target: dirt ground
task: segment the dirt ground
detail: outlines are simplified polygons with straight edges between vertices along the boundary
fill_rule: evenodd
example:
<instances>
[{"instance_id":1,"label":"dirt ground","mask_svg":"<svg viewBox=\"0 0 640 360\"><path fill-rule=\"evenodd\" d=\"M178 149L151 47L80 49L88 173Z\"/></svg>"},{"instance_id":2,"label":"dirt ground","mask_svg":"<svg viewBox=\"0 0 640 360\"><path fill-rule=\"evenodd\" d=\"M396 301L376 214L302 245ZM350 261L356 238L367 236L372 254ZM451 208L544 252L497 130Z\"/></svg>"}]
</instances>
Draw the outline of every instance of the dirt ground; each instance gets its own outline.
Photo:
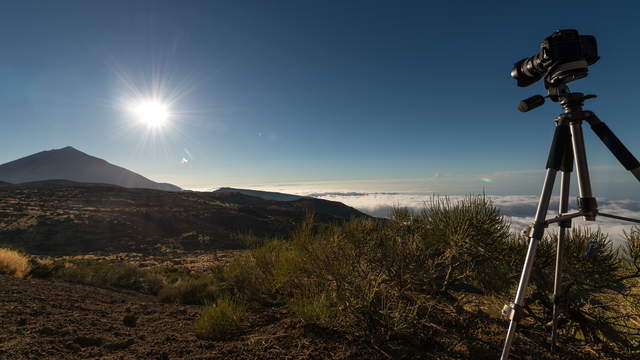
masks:
<instances>
[{"instance_id":1,"label":"dirt ground","mask_svg":"<svg viewBox=\"0 0 640 360\"><path fill-rule=\"evenodd\" d=\"M185 251L178 249L172 249L164 247L157 247L156 251L152 253L136 253L92 254L69 256L54 257L54 259L71 260L76 260L83 259L111 263L125 263L135 265L141 268L155 267L160 266L180 267L193 271L205 272L216 266L223 266L229 264L233 259L245 250L226 250L202 251ZM41 256L42 260L47 256Z\"/></svg>"},{"instance_id":2,"label":"dirt ground","mask_svg":"<svg viewBox=\"0 0 640 360\"><path fill-rule=\"evenodd\" d=\"M110 290L49 280L23 279L0 275L0 359L244 359L263 359L382 358L381 354L362 346L362 339L351 339L347 337L323 334L321 342L298 322L291 320L274 310L261 313L251 320L251 328L226 341L207 341L196 338L191 329L200 307L160 303L156 298L132 292Z\"/></svg>"},{"instance_id":3,"label":"dirt ground","mask_svg":"<svg viewBox=\"0 0 640 360\"><path fill-rule=\"evenodd\" d=\"M498 359L506 325L489 319L485 322L477 321L471 328L445 332L446 336L440 340L448 350L441 348L395 348L391 345L383 349L374 345L365 337L306 326L282 308L269 306L250 310L251 317L246 328L224 341L211 341L198 339L191 330L201 306L160 303L156 297L128 291L92 287L53 280L22 279L0 274L0 360L49 359L284 359ZM551 355L546 351L547 332L522 328L512 353L512 359L636 359L635 355L618 353L579 343L564 343L561 354Z\"/></svg>"}]
</instances>

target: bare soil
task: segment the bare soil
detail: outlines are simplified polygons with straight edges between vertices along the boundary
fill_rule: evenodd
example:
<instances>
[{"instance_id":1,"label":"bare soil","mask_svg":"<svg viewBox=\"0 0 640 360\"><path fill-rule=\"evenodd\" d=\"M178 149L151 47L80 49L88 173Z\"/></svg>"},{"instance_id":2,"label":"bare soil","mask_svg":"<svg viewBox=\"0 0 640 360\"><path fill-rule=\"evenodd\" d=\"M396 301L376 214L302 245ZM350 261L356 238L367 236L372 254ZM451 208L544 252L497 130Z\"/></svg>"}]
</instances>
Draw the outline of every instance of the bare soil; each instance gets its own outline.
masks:
<instances>
[{"instance_id":1,"label":"bare soil","mask_svg":"<svg viewBox=\"0 0 640 360\"><path fill-rule=\"evenodd\" d=\"M319 336L299 322L289 319L284 310L270 309L253 316L250 328L225 341L209 341L196 338L192 331L192 325L201 307L160 303L156 297L143 295L133 292L110 290L49 280L23 279L0 275L0 359L218 359L317 359L328 358L345 359L366 357L374 360L383 356L366 347L364 339L354 339L336 334L323 334Z\"/></svg>"},{"instance_id":2,"label":"bare soil","mask_svg":"<svg viewBox=\"0 0 640 360\"><path fill-rule=\"evenodd\" d=\"M185 268L192 271L205 272L216 266L223 266L229 264L237 255L242 253L245 250L186 251L179 249L164 248L153 253L141 253L129 252L109 254L91 253L83 255L65 256L53 257L54 259L71 260L79 260L83 259L111 263L125 263L135 265L141 268L147 268L161 266L168 266ZM48 258L47 256L38 257L42 259Z\"/></svg>"},{"instance_id":3,"label":"bare soil","mask_svg":"<svg viewBox=\"0 0 640 360\"><path fill-rule=\"evenodd\" d=\"M252 307L250 320L243 330L222 341L199 340L191 330L201 306L160 303L156 297L123 290L104 289L52 280L22 279L0 274L0 360L29 359L313 359L498 359L507 323L479 314L467 313L469 327L442 329L433 345L404 345L392 339L385 345L376 345L366 336L306 326L294 317L283 307L270 305ZM515 360L532 359L635 359L634 355L574 341L564 343L560 354L552 355L547 350L547 331L521 326L511 357Z\"/></svg>"}]
</instances>

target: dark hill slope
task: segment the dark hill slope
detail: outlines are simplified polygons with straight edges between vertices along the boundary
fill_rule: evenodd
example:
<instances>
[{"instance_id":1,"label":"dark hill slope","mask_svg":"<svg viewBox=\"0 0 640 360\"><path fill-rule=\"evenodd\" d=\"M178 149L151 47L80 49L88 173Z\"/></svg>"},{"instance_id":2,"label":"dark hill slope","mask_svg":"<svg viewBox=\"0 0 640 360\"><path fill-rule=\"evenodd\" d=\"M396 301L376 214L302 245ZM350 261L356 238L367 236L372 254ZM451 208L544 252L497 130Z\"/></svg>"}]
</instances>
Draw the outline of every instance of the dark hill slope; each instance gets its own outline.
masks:
<instances>
[{"instance_id":1,"label":"dark hill slope","mask_svg":"<svg viewBox=\"0 0 640 360\"><path fill-rule=\"evenodd\" d=\"M98 183L111 184L131 188L144 188L171 191L180 191L181 189L175 185L154 182L136 173L96 157L91 156L72 147L44 151L0 165L0 181L8 182L13 184L55 179L62 179L86 183Z\"/></svg>"},{"instance_id":2,"label":"dark hill slope","mask_svg":"<svg viewBox=\"0 0 640 360\"><path fill-rule=\"evenodd\" d=\"M346 218L352 217L355 209L340 202L331 201L304 196L277 192L271 192L247 189L240 189L227 187L223 187L213 192L225 194L232 193L236 193L248 196L252 198L258 198L266 200L284 201L291 202L297 206L314 209L320 213L331 213ZM357 215L365 215L360 213Z\"/></svg>"},{"instance_id":3,"label":"dark hill slope","mask_svg":"<svg viewBox=\"0 0 640 360\"><path fill-rule=\"evenodd\" d=\"M272 192L256 190L246 189L242 189L227 187L223 187L216 190L215 192L220 193L224 193L235 192L247 195L269 200L286 201L291 201L298 200L304 198L303 196L296 195L277 192Z\"/></svg>"},{"instance_id":4,"label":"dark hill slope","mask_svg":"<svg viewBox=\"0 0 640 360\"><path fill-rule=\"evenodd\" d=\"M145 189L132 189L100 184L79 184L54 182L56 186L46 183L0 187L0 243L10 244L36 254L69 254L89 252L152 252L158 245L188 249L230 249L243 247L236 234L249 232L262 236L285 235L294 229L307 212L314 212L319 223L339 222L352 217L367 216L341 203L314 199L304 199L288 202L268 200L237 193L185 192L170 192Z\"/></svg>"}]
</instances>

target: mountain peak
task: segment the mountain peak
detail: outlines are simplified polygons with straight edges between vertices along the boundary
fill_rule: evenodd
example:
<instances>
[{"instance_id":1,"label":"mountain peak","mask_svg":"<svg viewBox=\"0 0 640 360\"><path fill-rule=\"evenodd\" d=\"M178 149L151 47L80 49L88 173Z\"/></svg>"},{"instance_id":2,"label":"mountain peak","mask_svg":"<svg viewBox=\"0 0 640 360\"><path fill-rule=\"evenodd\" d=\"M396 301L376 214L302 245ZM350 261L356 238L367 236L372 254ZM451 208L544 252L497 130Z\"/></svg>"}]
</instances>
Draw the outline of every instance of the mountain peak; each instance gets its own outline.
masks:
<instances>
[{"instance_id":1,"label":"mountain peak","mask_svg":"<svg viewBox=\"0 0 640 360\"><path fill-rule=\"evenodd\" d=\"M82 154L87 156L91 156L79 150L72 146L67 146L60 148L56 149L52 149L45 152L55 153L59 153L76 154Z\"/></svg>"},{"instance_id":2,"label":"mountain peak","mask_svg":"<svg viewBox=\"0 0 640 360\"><path fill-rule=\"evenodd\" d=\"M57 179L85 183L98 183L109 184L132 188L144 188L171 191L182 191L179 187L169 184L158 183L136 173L85 153L71 146L44 151L0 165L0 180L12 183L21 183Z\"/></svg>"}]
</instances>

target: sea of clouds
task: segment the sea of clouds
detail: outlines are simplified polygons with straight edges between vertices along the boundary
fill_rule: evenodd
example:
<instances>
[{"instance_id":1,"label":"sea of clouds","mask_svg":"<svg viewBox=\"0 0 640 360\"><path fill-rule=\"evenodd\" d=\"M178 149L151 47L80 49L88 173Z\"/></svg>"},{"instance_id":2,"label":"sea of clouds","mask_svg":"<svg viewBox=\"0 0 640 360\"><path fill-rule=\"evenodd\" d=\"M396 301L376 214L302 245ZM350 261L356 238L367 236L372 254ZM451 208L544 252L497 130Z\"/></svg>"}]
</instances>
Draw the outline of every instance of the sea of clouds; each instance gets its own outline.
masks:
<instances>
[{"instance_id":1,"label":"sea of clouds","mask_svg":"<svg viewBox=\"0 0 640 360\"><path fill-rule=\"evenodd\" d=\"M251 184L239 185L235 187L300 195L341 202L372 216L381 217L389 217L394 207L401 207L420 212L434 199L435 194L485 193L511 224L511 229L517 233L533 222L538 202L538 195L510 195L522 191L527 191L540 185L536 181L539 171L522 171L479 175L475 177L437 174L428 179L389 180L384 182L378 181L345 181L307 182L280 184ZM596 173L599 172L601 182L593 181L594 193L599 194L597 198L599 211L629 218L640 219L640 195L637 190L637 182L625 181L620 169L607 167L594 167ZM585 226L603 231L616 243L620 243L623 239L624 232L632 229L633 223L599 216L596 222L586 222L579 218L573 220L574 225ZM547 218L557 215L559 196L553 196ZM482 183L482 187L475 191L469 191L474 188L469 182L470 177ZM446 195L453 202L463 199L465 195ZM570 211L576 211L576 202L574 197L570 202ZM574 185L572 194L576 194L577 190ZM552 225L550 229L557 229L556 225ZM520 184L516 188L512 184Z\"/></svg>"},{"instance_id":2,"label":"sea of clouds","mask_svg":"<svg viewBox=\"0 0 640 360\"><path fill-rule=\"evenodd\" d=\"M392 207L403 207L415 211L420 211L434 199L434 195L427 193L365 192L320 192L303 194L305 195L344 203L372 216L381 217L389 217ZM512 231L520 231L524 226L532 224L537 207L538 196L530 195L487 195L511 223ZM598 198L599 211L626 217L640 219L640 201L630 200L617 200L602 198ZM598 216L597 222L586 222L581 219L575 219L573 223L601 230L609 234L614 242L619 243L623 238L623 232L631 229L633 225L627 222ZM559 197L552 198L548 217L557 215ZM452 201L461 200L465 196L447 196ZM572 200L570 206L575 210L575 200Z\"/></svg>"}]
</instances>

